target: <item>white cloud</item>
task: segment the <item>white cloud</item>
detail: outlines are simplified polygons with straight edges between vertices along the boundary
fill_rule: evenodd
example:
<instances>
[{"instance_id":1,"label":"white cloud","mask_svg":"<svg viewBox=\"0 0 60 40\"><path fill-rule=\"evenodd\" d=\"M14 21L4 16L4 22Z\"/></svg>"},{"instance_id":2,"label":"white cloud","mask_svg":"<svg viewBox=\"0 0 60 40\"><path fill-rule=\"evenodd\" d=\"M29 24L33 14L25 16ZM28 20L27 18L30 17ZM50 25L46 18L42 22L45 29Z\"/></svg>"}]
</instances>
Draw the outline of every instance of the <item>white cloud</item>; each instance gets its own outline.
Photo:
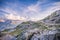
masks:
<instances>
[{"instance_id":1,"label":"white cloud","mask_svg":"<svg viewBox=\"0 0 60 40\"><path fill-rule=\"evenodd\" d=\"M40 20L46 17L52 13L57 10L60 10L60 2L55 2L50 5L53 5L48 7L43 11L41 11L42 9L40 4L42 4L38 2L37 4L31 5L27 7L28 8L23 11L26 15L27 13L30 14L28 13L29 11L31 15L32 12L34 14L30 16L30 20L39 20L40 18ZM32 16L35 15L34 17ZM28 16L28 15L27 14L27 16Z\"/></svg>"},{"instance_id":2,"label":"white cloud","mask_svg":"<svg viewBox=\"0 0 60 40\"><path fill-rule=\"evenodd\" d=\"M39 0L36 4L33 4L26 7L26 8L22 8L23 10L21 13L19 12L17 13L17 11L13 10L12 9L7 7L8 8L2 9L4 11L8 13L10 13L5 15L7 19L11 19L11 20L32 20L32 21L37 21L37 20L40 20L48 16L48 15L50 15L52 12L56 11L56 10L60 10L60 2L54 2L54 3L51 3L52 6L47 7L44 11L41 11L42 10L41 6L43 6L41 4L47 1L40 2ZM17 6L16 4L15 6ZM48 5L48 4L45 4ZM20 15L19 14L20 14ZM21 14L22 14L22 15ZM21 15L21 16L20 15ZM22 16L22 17L21 16Z\"/></svg>"},{"instance_id":3,"label":"white cloud","mask_svg":"<svg viewBox=\"0 0 60 40\"><path fill-rule=\"evenodd\" d=\"M1 19L0 18L0 22L5 22L5 20Z\"/></svg>"},{"instance_id":4,"label":"white cloud","mask_svg":"<svg viewBox=\"0 0 60 40\"><path fill-rule=\"evenodd\" d=\"M0 9L6 12L7 13L9 14L4 14L6 19L15 20L26 21L26 18L22 16L22 17L14 10L13 10L10 8L6 8L4 9Z\"/></svg>"},{"instance_id":5,"label":"white cloud","mask_svg":"<svg viewBox=\"0 0 60 40\"><path fill-rule=\"evenodd\" d=\"M11 10L13 9L6 7L8 8L0 9L8 13L16 14L18 13L14 10Z\"/></svg>"},{"instance_id":6,"label":"white cloud","mask_svg":"<svg viewBox=\"0 0 60 40\"><path fill-rule=\"evenodd\" d=\"M57 10L60 10L60 2L56 2L51 4L54 6L47 7L45 11L41 12L42 13L42 17L41 18L43 19Z\"/></svg>"},{"instance_id":7,"label":"white cloud","mask_svg":"<svg viewBox=\"0 0 60 40\"><path fill-rule=\"evenodd\" d=\"M43 19L44 18L51 14L57 10L60 10L60 2L54 2L56 3L51 3L54 5L47 8L46 9L45 11L41 12L43 16L44 13Z\"/></svg>"},{"instance_id":8,"label":"white cloud","mask_svg":"<svg viewBox=\"0 0 60 40\"><path fill-rule=\"evenodd\" d=\"M30 11L36 12L40 10L39 8L41 7L39 6L40 4L38 1L37 4L31 5L26 8Z\"/></svg>"},{"instance_id":9,"label":"white cloud","mask_svg":"<svg viewBox=\"0 0 60 40\"><path fill-rule=\"evenodd\" d=\"M54 12L54 11L59 10L60 10L60 2L56 2L51 4L54 5L47 8L46 9L44 12L41 13L45 13L47 16Z\"/></svg>"},{"instance_id":10,"label":"white cloud","mask_svg":"<svg viewBox=\"0 0 60 40\"><path fill-rule=\"evenodd\" d=\"M35 19L38 20L40 18L36 19L36 14L39 14L40 9L39 8L41 7L39 5L41 4L38 1L37 4L32 4L33 5L27 6L28 7L23 10L23 12L22 12L25 16L27 20L34 20ZM34 16L35 15L35 16ZM34 18L35 17L35 18Z\"/></svg>"},{"instance_id":11,"label":"white cloud","mask_svg":"<svg viewBox=\"0 0 60 40\"><path fill-rule=\"evenodd\" d=\"M7 14L4 16L8 19L13 20L17 20L24 21L26 19L23 17L21 17L17 15L11 14Z\"/></svg>"}]
</instances>

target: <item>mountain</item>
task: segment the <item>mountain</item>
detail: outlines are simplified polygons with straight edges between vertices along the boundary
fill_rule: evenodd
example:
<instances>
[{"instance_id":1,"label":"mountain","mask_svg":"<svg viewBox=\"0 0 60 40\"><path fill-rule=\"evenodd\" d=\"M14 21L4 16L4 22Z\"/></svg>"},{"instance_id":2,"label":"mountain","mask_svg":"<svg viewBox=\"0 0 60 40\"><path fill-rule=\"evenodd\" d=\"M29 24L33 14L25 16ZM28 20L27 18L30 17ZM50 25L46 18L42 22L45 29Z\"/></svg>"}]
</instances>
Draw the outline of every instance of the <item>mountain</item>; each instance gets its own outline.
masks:
<instances>
[{"instance_id":1,"label":"mountain","mask_svg":"<svg viewBox=\"0 0 60 40\"><path fill-rule=\"evenodd\" d=\"M53 24L60 24L60 10L58 10L54 12L50 15L44 19L43 18L43 22Z\"/></svg>"},{"instance_id":2,"label":"mountain","mask_svg":"<svg viewBox=\"0 0 60 40\"><path fill-rule=\"evenodd\" d=\"M40 24L37 23L32 21L26 21L26 22L23 22L16 26L14 29L10 29L10 31L9 31L9 29L6 29L4 31L1 32L9 32L10 35L13 35L13 36L18 37L19 34L21 34L24 31L28 29L34 29L34 28L39 28L40 27ZM10 31L11 31L11 32Z\"/></svg>"},{"instance_id":3,"label":"mountain","mask_svg":"<svg viewBox=\"0 0 60 40\"><path fill-rule=\"evenodd\" d=\"M0 31L2 31L6 29L16 28L15 27L22 21L16 20L4 20L4 22L1 21L0 24Z\"/></svg>"},{"instance_id":4,"label":"mountain","mask_svg":"<svg viewBox=\"0 0 60 40\"><path fill-rule=\"evenodd\" d=\"M15 40L17 39L13 36L8 34L1 33L0 31L0 40Z\"/></svg>"},{"instance_id":5,"label":"mountain","mask_svg":"<svg viewBox=\"0 0 60 40\"><path fill-rule=\"evenodd\" d=\"M6 29L10 29L9 30L12 28L14 28L23 21L20 20L11 20L6 18L6 14L11 14L2 10L0 10L0 31L2 31Z\"/></svg>"},{"instance_id":6,"label":"mountain","mask_svg":"<svg viewBox=\"0 0 60 40\"><path fill-rule=\"evenodd\" d=\"M23 30L26 29L31 29L36 28L41 26L37 23L32 21L26 21L28 22L23 22L15 28L19 28Z\"/></svg>"},{"instance_id":7,"label":"mountain","mask_svg":"<svg viewBox=\"0 0 60 40\"><path fill-rule=\"evenodd\" d=\"M7 29L9 27L9 24L11 27L14 27L14 29L13 30L11 28L12 32L8 33L14 36L17 37L17 40L33 40L34 39L34 40L45 40L45 39L48 40L49 39L50 40L50 38L52 39L56 39L54 38L55 37L55 34L59 33L60 34L60 31L57 30L58 29L60 30L59 28L60 28L60 10L58 10L52 13L52 14L43 19L44 19L36 22L33 22L33 21L26 21L26 22L22 22L22 23L20 23L20 24L19 23L20 21L17 21L17 20L7 20L5 22L4 21L0 23L3 26L2 24L5 24L6 25L8 24ZM15 24L19 24L19 25L16 25L16 27L14 27L15 26ZM7 30L2 31L4 32L5 31L6 32ZM13 26L11 26L12 24ZM10 28L8 29L9 30ZM51 37L48 37L51 36ZM60 38L60 35L59 38ZM13 31L13 30L15 30ZM2 21L2 20L1 21ZM6 27L6 26L5 27ZM36 38L35 37L36 37Z\"/></svg>"},{"instance_id":8,"label":"mountain","mask_svg":"<svg viewBox=\"0 0 60 40\"><path fill-rule=\"evenodd\" d=\"M26 29L26 30L23 31L18 35L17 40L57 40L57 39L60 40L60 10L58 10L54 12L53 13L42 20L36 22L24 22L21 24L17 26L18 28L23 28L23 29ZM31 26L32 24L33 26ZM29 24L29 27L28 24ZM33 24L35 24L33 25ZM35 25L35 26L34 26ZM34 28L33 28L34 27ZM27 29L26 28L27 28ZM32 28L33 28L33 29Z\"/></svg>"},{"instance_id":9,"label":"mountain","mask_svg":"<svg viewBox=\"0 0 60 40\"><path fill-rule=\"evenodd\" d=\"M58 10L54 12L53 13L42 20L40 22L46 26L50 27L54 27L59 28L60 26L60 10Z\"/></svg>"}]
</instances>

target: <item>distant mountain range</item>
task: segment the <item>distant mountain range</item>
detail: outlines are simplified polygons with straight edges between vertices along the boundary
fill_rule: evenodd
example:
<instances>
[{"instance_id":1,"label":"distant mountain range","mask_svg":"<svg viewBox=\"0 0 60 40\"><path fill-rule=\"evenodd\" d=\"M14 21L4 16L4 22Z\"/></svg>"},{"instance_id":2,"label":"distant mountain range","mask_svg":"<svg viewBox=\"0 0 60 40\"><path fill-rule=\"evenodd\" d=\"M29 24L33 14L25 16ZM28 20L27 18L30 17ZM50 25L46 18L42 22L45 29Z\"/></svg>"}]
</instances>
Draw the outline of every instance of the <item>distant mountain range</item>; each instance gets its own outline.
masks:
<instances>
[{"instance_id":1,"label":"distant mountain range","mask_svg":"<svg viewBox=\"0 0 60 40\"><path fill-rule=\"evenodd\" d=\"M4 22L0 22L0 30L9 29L14 28L22 21L16 20L5 20Z\"/></svg>"},{"instance_id":2,"label":"distant mountain range","mask_svg":"<svg viewBox=\"0 0 60 40\"><path fill-rule=\"evenodd\" d=\"M9 29L14 28L19 24L23 21L17 20L13 20L7 19L5 18L5 14L10 14L4 11L0 10L0 14L1 12L0 17L0 31L2 31L6 29Z\"/></svg>"}]
</instances>

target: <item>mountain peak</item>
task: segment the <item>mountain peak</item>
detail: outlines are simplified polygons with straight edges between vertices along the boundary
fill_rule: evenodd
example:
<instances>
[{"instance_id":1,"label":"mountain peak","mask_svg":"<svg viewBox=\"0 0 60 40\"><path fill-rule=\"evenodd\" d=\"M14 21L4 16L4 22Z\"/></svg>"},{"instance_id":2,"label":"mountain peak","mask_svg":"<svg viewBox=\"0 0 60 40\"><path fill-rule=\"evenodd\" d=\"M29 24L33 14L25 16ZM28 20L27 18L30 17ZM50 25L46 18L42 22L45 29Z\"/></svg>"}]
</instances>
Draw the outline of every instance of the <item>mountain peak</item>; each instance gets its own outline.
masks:
<instances>
[{"instance_id":1,"label":"mountain peak","mask_svg":"<svg viewBox=\"0 0 60 40\"><path fill-rule=\"evenodd\" d=\"M53 24L60 24L60 10L58 10L54 12L50 15L44 19L43 18L43 22Z\"/></svg>"},{"instance_id":2,"label":"mountain peak","mask_svg":"<svg viewBox=\"0 0 60 40\"><path fill-rule=\"evenodd\" d=\"M56 12L56 14L60 14L60 10L54 11Z\"/></svg>"}]
</instances>

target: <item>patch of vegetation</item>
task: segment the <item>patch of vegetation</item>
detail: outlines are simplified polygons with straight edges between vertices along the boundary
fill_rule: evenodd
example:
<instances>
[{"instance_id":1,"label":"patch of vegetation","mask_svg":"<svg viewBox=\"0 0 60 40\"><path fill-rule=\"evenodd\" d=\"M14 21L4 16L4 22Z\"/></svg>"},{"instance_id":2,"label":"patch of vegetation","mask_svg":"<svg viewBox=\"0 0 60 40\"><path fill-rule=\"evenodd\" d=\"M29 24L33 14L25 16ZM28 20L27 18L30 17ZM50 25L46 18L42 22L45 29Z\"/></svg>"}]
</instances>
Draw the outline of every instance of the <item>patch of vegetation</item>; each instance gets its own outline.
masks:
<instances>
[{"instance_id":1,"label":"patch of vegetation","mask_svg":"<svg viewBox=\"0 0 60 40\"><path fill-rule=\"evenodd\" d=\"M11 29L6 29L1 32L7 32Z\"/></svg>"},{"instance_id":2,"label":"patch of vegetation","mask_svg":"<svg viewBox=\"0 0 60 40\"><path fill-rule=\"evenodd\" d=\"M18 29L14 30L15 31L8 33L11 35L15 36L19 35L22 31L23 30Z\"/></svg>"}]
</instances>

